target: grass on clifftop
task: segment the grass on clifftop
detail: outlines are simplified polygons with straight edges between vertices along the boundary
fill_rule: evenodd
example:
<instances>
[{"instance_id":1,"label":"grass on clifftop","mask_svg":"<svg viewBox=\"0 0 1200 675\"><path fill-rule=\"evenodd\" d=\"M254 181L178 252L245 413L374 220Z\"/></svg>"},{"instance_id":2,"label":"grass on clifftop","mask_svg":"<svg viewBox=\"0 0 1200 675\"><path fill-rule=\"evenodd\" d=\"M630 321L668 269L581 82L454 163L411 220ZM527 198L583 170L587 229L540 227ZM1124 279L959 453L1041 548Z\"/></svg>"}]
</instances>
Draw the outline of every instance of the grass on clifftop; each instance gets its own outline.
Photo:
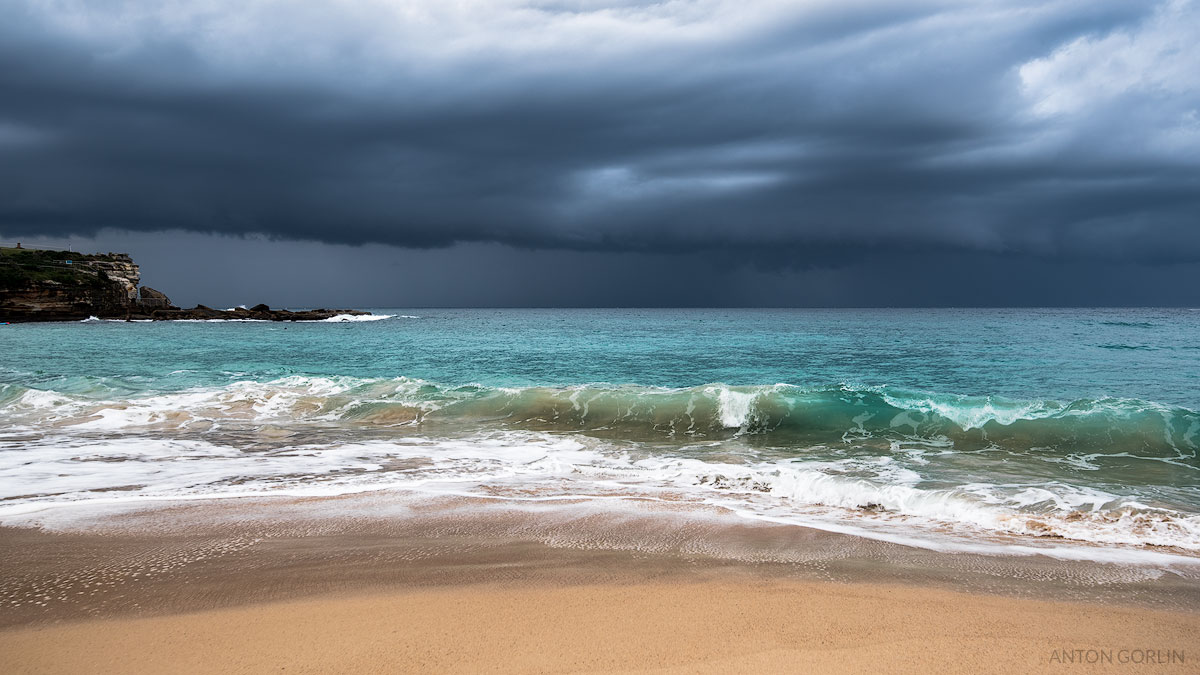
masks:
<instances>
[{"instance_id":1,"label":"grass on clifftop","mask_svg":"<svg viewBox=\"0 0 1200 675\"><path fill-rule=\"evenodd\" d=\"M72 286L97 287L103 286L107 280L87 267L78 268L74 266L91 261L115 260L112 256L101 254L83 254L67 251L24 249L0 247L0 289L11 290L26 288L41 282L52 281Z\"/></svg>"}]
</instances>

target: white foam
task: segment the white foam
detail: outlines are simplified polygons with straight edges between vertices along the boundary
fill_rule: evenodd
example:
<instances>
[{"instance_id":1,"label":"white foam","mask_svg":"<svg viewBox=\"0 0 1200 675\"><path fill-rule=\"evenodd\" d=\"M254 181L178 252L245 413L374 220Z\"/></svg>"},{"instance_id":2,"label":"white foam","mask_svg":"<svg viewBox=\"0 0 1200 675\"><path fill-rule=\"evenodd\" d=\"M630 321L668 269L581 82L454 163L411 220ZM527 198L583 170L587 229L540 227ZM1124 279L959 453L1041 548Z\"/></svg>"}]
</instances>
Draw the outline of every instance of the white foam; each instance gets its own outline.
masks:
<instances>
[{"instance_id":1,"label":"white foam","mask_svg":"<svg viewBox=\"0 0 1200 675\"><path fill-rule=\"evenodd\" d=\"M754 402L758 395L757 391L744 392L736 391L724 385L716 389L718 408L718 415L722 425L726 428L743 428L749 423L754 407ZM712 393L712 388L707 388L706 393Z\"/></svg>"},{"instance_id":2,"label":"white foam","mask_svg":"<svg viewBox=\"0 0 1200 675\"><path fill-rule=\"evenodd\" d=\"M1200 552L1200 517L1155 508L1095 490L1050 483L1037 487L973 484L951 489L923 488L919 475L886 457L817 461L785 460L739 463L684 457L634 455L594 440L529 432L497 432L463 439L401 438L393 440L286 446L259 453L220 443L146 438L93 439L79 436L49 437L39 442L0 445L0 523L19 524L48 508L82 504L268 496L329 496L385 489L509 499L649 498L719 507L748 518L795 524L930 548L1037 553L1070 558L1159 560L1140 547L1165 546ZM296 378L297 384L331 390L346 384ZM114 413L92 422L91 430L110 429ZM1200 558L1159 553L1160 559L1200 563ZM994 538L1026 534L1024 540Z\"/></svg>"},{"instance_id":3,"label":"white foam","mask_svg":"<svg viewBox=\"0 0 1200 675\"><path fill-rule=\"evenodd\" d=\"M28 389L10 404L13 408L27 410L54 410L73 403L72 399L53 391L33 389Z\"/></svg>"},{"instance_id":4,"label":"white foam","mask_svg":"<svg viewBox=\"0 0 1200 675\"><path fill-rule=\"evenodd\" d=\"M321 405L353 388L377 381L359 378L291 376L267 382L244 380L217 387L206 387L118 400L99 400L69 396L50 391L30 389L0 408L6 423L14 428L30 428L48 424L69 425L82 430L134 431L139 427L160 424L172 418L184 423L190 420L225 421L295 421L299 419L321 419ZM420 387L413 381L403 380L399 386ZM394 381L380 381L381 388Z\"/></svg>"},{"instance_id":5,"label":"white foam","mask_svg":"<svg viewBox=\"0 0 1200 675\"><path fill-rule=\"evenodd\" d=\"M390 315L386 314L380 315L362 315L340 314L320 321L325 322L367 322L384 320L393 318L397 315ZM417 317L401 317L404 318L419 318Z\"/></svg>"},{"instance_id":6,"label":"white foam","mask_svg":"<svg viewBox=\"0 0 1200 675\"><path fill-rule=\"evenodd\" d=\"M950 402L931 398L900 398L884 393L883 397L886 402L901 409L927 413L933 413L950 420L964 430L979 428L993 421L1003 425L1010 425L1017 421L1047 417L1062 413L1062 408L1043 401L1036 401L1009 403L996 401L991 397L986 397L980 400L964 396ZM910 421L902 425L916 425Z\"/></svg>"}]
</instances>

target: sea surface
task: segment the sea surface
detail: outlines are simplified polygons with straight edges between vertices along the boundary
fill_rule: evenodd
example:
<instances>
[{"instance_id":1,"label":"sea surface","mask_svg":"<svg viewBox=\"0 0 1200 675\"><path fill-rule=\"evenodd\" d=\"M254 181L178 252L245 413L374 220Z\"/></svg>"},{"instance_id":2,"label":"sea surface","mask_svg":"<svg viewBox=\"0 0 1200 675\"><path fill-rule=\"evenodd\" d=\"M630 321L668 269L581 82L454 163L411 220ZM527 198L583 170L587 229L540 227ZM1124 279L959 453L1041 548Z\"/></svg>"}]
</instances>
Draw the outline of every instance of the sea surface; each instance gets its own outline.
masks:
<instances>
[{"instance_id":1,"label":"sea surface","mask_svg":"<svg viewBox=\"0 0 1200 675\"><path fill-rule=\"evenodd\" d=\"M197 499L340 494L374 491L476 496L517 502L654 500L721 510L746 519L787 523L949 551L1020 553L1176 567L1200 563L1200 311L1164 309L942 310L389 310L370 320L310 323L94 321L0 326L0 524L35 524L47 514Z\"/></svg>"}]
</instances>

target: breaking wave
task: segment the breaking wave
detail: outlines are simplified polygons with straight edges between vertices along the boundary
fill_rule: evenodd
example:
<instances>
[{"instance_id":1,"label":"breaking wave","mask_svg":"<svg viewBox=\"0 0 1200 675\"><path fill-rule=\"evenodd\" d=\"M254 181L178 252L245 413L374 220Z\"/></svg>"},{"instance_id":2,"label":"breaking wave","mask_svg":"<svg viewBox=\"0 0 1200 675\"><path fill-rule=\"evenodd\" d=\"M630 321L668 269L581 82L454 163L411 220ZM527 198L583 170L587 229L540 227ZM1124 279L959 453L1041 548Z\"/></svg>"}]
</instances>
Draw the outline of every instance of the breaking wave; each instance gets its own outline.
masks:
<instances>
[{"instance_id":1,"label":"breaking wave","mask_svg":"<svg viewBox=\"0 0 1200 675\"><path fill-rule=\"evenodd\" d=\"M72 386L72 393L7 385L0 395L0 413L12 425L54 423L82 428L121 428L189 421L330 422L376 426L478 425L541 431L581 432L601 437L640 440L726 439L736 437L758 443L788 445L838 444L880 439L887 441L923 440L948 442L961 451L991 447L1047 454L1084 452L1176 461L1196 467L1200 442L1200 413L1137 399L1022 400L906 391L881 387L804 387L786 384L755 386L708 385L677 389L630 385L597 384L565 387L490 387L476 384L446 385L412 378L378 379L292 376L268 381L239 380L224 386L128 395L129 383L90 381L88 387Z\"/></svg>"},{"instance_id":2,"label":"breaking wave","mask_svg":"<svg viewBox=\"0 0 1200 675\"><path fill-rule=\"evenodd\" d=\"M651 497L719 506L748 517L826 527L852 525L857 534L894 538L899 530L981 533L1128 547L1168 547L1179 552L1200 552L1200 521L1193 492L1200 477L1200 413L1137 399L1026 400L920 392L886 387L710 384L687 388L600 384L560 387L506 387L444 384L417 379L292 376L262 381L241 378L226 385L145 392L132 380L85 378L56 382L57 390L0 383L0 515L78 500L282 494L329 494L391 488L496 496Z\"/></svg>"}]
</instances>

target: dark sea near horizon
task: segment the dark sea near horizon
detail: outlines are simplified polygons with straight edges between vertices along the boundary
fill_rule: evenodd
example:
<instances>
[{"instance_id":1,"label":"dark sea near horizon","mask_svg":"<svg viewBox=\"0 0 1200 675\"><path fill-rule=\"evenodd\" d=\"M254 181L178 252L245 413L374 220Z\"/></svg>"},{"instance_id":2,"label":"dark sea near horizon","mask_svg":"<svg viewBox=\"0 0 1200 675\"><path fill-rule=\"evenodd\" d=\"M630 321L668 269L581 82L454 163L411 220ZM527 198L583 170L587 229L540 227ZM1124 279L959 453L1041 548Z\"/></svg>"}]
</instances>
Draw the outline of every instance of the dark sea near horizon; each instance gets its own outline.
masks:
<instances>
[{"instance_id":1,"label":"dark sea near horizon","mask_svg":"<svg viewBox=\"0 0 1200 675\"><path fill-rule=\"evenodd\" d=\"M10 325L0 330L0 525L26 525L174 500L347 494L373 491L531 501L582 500L618 505L624 500L660 500L724 510L745 518L800 525L939 550L1015 552L1192 570L1200 559L1200 311L1181 309L709 310L526 310L392 309L361 320L311 323L98 321Z\"/></svg>"}]
</instances>

